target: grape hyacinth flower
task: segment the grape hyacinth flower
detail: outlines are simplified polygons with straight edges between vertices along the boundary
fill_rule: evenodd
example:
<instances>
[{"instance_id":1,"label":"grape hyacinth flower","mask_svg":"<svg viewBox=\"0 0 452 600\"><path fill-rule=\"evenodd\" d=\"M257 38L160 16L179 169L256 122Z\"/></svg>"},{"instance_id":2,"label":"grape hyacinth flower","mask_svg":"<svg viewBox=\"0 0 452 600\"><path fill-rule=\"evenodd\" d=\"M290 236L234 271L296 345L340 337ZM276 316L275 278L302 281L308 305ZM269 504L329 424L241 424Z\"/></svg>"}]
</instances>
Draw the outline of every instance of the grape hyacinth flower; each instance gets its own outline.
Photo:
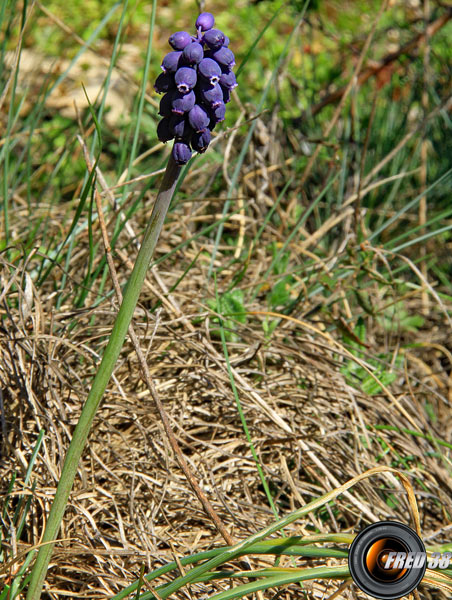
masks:
<instances>
[{"instance_id":1,"label":"grape hyacinth flower","mask_svg":"<svg viewBox=\"0 0 452 600\"><path fill-rule=\"evenodd\" d=\"M195 104L188 114L188 119L191 126L195 132L202 132L206 130L210 123L210 119L206 111L200 106Z\"/></svg>"},{"instance_id":2,"label":"grape hyacinth flower","mask_svg":"<svg viewBox=\"0 0 452 600\"><path fill-rule=\"evenodd\" d=\"M219 64L213 59L208 57L201 60L198 66L198 70L200 74L206 81L212 85L218 82L222 72Z\"/></svg>"},{"instance_id":3,"label":"grape hyacinth flower","mask_svg":"<svg viewBox=\"0 0 452 600\"><path fill-rule=\"evenodd\" d=\"M162 93L167 92L174 87L174 79L170 73L161 73L157 78L155 83L154 88L157 93Z\"/></svg>"},{"instance_id":4,"label":"grape hyacinth flower","mask_svg":"<svg viewBox=\"0 0 452 600\"><path fill-rule=\"evenodd\" d=\"M169 53L164 57L161 67L164 73L175 73L179 65L180 59L182 55L182 51L174 51Z\"/></svg>"},{"instance_id":5,"label":"grape hyacinth flower","mask_svg":"<svg viewBox=\"0 0 452 600\"><path fill-rule=\"evenodd\" d=\"M220 103L215 107L210 110L211 117L214 121L216 123L223 121L225 117L226 108L224 103Z\"/></svg>"},{"instance_id":6,"label":"grape hyacinth flower","mask_svg":"<svg viewBox=\"0 0 452 600\"><path fill-rule=\"evenodd\" d=\"M221 66L219 67L224 67L230 70L235 66L235 62L234 55L229 49L225 47L221 47L212 54L212 58Z\"/></svg>"},{"instance_id":7,"label":"grape hyacinth flower","mask_svg":"<svg viewBox=\"0 0 452 600\"><path fill-rule=\"evenodd\" d=\"M211 140L211 135L210 130L206 128L203 132L195 132L192 137L191 144L193 149L199 153L202 153L206 151L209 144Z\"/></svg>"},{"instance_id":8,"label":"grape hyacinth flower","mask_svg":"<svg viewBox=\"0 0 452 600\"><path fill-rule=\"evenodd\" d=\"M183 53L183 60L191 65L200 63L204 56L204 50L202 45L197 42L193 42L184 48Z\"/></svg>"},{"instance_id":9,"label":"grape hyacinth flower","mask_svg":"<svg viewBox=\"0 0 452 600\"><path fill-rule=\"evenodd\" d=\"M119 356L128 331L137 351L148 387L152 390L152 380L133 328L129 328L163 224L175 191L182 168L190 159L193 151L204 153L211 142L211 132L218 123L224 119L225 105L236 82L231 76L231 70L234 65L234 55L228 50L229 40L221 31L214 29L215 19L210 13L201 13L196 20L196 35L192 36L188 32L178 31L170 36L169 43L172 49L164 58L161 65L163 73L158 76L154 87L156 92L165 94L160 101L159 114L163 117L157 128L157 136L163 143L174 139L173 148L131 274L123 293L118 288L117 296L120 307L96 374L83 407L66 455L55 495L35 563L32 570L27 593L27 600L40 600L53 549L60 530L65 511L77 471L77 467L87 442L88 435ZM176 453L179 463L188 479L197 483L179 449ZM157 396L154 396L168 436L178 446L169 426L165 425L165 413ZM218 519L205 496L202 501L204 507L215 523ZM220 522L218 528L229 545L233 544ZM193 484L200 499L202 491Z\"/></svg>"},{"instance_id":10,"label":"grape hyacinth flower","mask_svg":"<svg viewBox=\"0 0 452 600\"><path fill-rule=\"evenodd\" d=\"M173 92L168 92L161 98L159 106L159 113L157 113L163 117L170 117L172 114L172 104Z\"/></svg>"},{"instance_id":11,"label":"grape hyacinth flower","mask_svg":"<svg viewBox=\"0 0 452 600\"><path fill-rule=\"evenodd\" d=\"M235 76L233 72L232 71L227 73L223 73L220 77L219 84L224 88L231 90L236 87L237 87L238 84L237 84Z\"/></svg>"},{"instance_id":12,"label":"grape hyacinth flower","mask_svg":"<svg viewBox=\"0 0 452 600\"><path fill-rule=\"evenodd\" d=\"M206 12L200 14L197 19L195 25L197 29L199 28L203 31L211 30L213 26L215 21L213 15L210 13Z\"/></svg>"},{"instance_id":13,"label":"grape hyacinth flower","mask_svg":"<svg viewBox=\"0 0 452 600\"><path fill-rule=\"evenodd\" d=\"M220 84L216 83L213 86L202 84L198 86L199 96L201 100L212 108L215 108L220 105L223 101L223 92Z\"/></svg>"},{"instance_id":14,"label":"grape hyacinth flower","mask_svg":"<svg viewBox=\"0 0 452 600\"><path fill-rule=\"evenodd\" d=\"M191 91L185 94L181 92L176 91L173 95L171 100L172 112L178 114L182 114L187 113L194 107L196 100L195 92Z\"/></svg>"},{"instance_id":15,"label":"grape hyacinth flower","mask_svg":"<svg viewBox=\"0 0 452 600\"><path fill-rule=\"evenodd\" d=\"M192 153L190 146L184 142L180 141L176 141L173 147L172 155L176 163L180 165L185 164L190 160Z\"/></svg>"},{"instance_id":16,"label":"grape hyacinth flower","mask_svg":"<svg viewBox=\"0 0 452 600\"><path fill-rule=\"evenodd\" d=\"M157 127L157 134L160 140L168 141L174 138L174 133L173 133L170 125L171 121L169 117L164 117L159 123Z\"/></svg>"},{"instance_id":17,"label":"grape hyacinth flower","mask_svg":"<svg viewBox=\"0 0 452 600\"><path fill-rule=\"evenodd\" d=\"M197 81L197 74L195 69L188 67L183 67L178 69L175 75L174 79L178 90L182 93L186 93L193 89Z\"/></svg>"},{"instance_id":18,"label":"grape hyacinth flower","mask_svg":"<svg viewBox=\"0 0 452 600\"><path fill-rule=\"evenodd\" d=\"M181 140L185 140L190 138L194 131L189 122L185 119L184 115L174 114L169 120L169 128L172 135L170 139L176 137Z\"/></svg>"},{"instance_id":19,"label":"grape hyacinth flower","mask_svg":"<svg viewBox=\"0 0 452 600\"><path fill-rule=\"evenodd\" d=\"M168 41L171 46L175 51L179 51L183 50L186 46L192 42L192 38L189 33L183 31L179 31L171 35Z\"/></svg>"},{"instance_id":20,"label":"grape hyacinth flower","mask_svg":"<svg viewBox=\"0 0 452 600\"><path fill-rule=\"evenodd\" d=\"M219 30L211 29L205 33L202 39L205 44L210 48L215 50L219 49L224 45L225 39L225 35Z\"/></svg>"},{"instance_id":21,"label":"grape hyacinth flower","mask_svg":"<svg viewBox=\"0 0 452 600\"><path fill-rule=\"evenodd\" d=\"M172 158L178 166L186 164L192 156L192 150L200 153L205 152L211 141L211 132L219 122L224 121L226 109L225 104L229 102L231 91L238 85L232 70L235 65L234 53L228 47L231 40L221 31L214 28L215 20L211 13L205 12L199 15L195 22L196 34L192 36L187 31L179 31L172 34L168 40L172 50L164 58L161 65L163 72L158 76L154 86L156 93L165 93L160 103L159 113L163 118L157 129L158 140L165 142L174 139Z\"/></svg>"}]
</instances>

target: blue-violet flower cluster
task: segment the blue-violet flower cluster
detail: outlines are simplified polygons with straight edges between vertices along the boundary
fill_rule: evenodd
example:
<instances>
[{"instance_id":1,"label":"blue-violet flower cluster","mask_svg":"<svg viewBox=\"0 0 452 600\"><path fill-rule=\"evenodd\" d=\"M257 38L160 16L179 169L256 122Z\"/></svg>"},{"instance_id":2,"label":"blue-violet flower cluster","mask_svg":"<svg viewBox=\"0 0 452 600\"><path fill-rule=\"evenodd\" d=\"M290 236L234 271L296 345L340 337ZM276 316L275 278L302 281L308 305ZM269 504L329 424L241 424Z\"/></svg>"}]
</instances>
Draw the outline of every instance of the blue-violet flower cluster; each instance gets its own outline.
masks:
<instances>
[{"instance_id":1,"label":"blue-violet flower cluster","mask_svg":"<svg viewBox=\"0 0 452 600\"><path fill-rule=\"evenodd\" d=\"M157 78L154 87L157 93L165 93L160 102L159 114L163 117L157 128L157 134L160 141L165 142L175 139L172 152L173 157L177 164L182 165L188 162L194 150L201 153L205 152L211 140L211 132L219 121L223 121L225 116L225 104L229 102L231 90L237 86L236 78L232 70L235 64L234 54L229 49L229 38L221 31L213 28L215 20L212 14L205 12L198 16L196 23L197 35L193 36L183 30L170 35L169 43L173 50L164 57L161 67L163 72Z\"/></svg>"}]
</instances>

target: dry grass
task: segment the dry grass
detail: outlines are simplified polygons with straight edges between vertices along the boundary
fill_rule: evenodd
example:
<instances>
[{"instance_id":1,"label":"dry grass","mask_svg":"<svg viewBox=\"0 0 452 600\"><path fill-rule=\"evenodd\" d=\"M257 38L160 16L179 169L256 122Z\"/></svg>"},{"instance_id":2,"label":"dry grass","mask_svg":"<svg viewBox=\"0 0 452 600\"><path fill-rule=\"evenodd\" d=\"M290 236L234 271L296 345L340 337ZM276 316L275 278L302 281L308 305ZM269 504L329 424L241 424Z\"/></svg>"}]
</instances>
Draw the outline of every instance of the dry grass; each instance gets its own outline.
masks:
<instances>
[{"instance_id":1,"label":"dry grass","mask_svg":"<svg viewBox=\"0 0 452 600\"><path fill-rule=\"evenodd\" d=\"M449 334L440 311L433 312L419 333L388 336L375 321L368 333L366 356L378 354L382 346L396 350L401 343L414 342L420 345L406 354L405 369L387 393L369 397L347 385L339 369L348 354L339 337L330 343L314 301L304 300L300 321L283 319L269 340L263 335L262 315L249 315L247 323L239 326L241 342L228 344L235 381L254 444L281 515L376 465L396 466L407 472L414 486L421 512L423 534L432 544L447 541L445 514L452 512L450 450L404 432L374 430L374 424L408 428L452 442ZM147 572L169 560L223 543L177 465L149 393L140 378L136 357L127 341L96 420L71 498L48 578L49 597L107 598L138 577L141 564ZM211 240L201 239L150 271L134 321L153 377L186 458L236 542L268 524L273 518L240 422L220 341L212 339L205 299L214 293L207 279L208 256L202 254L172 295L167 293L202 247L210 254ZM54 281L36 290L28 274L40 260L37 254L24 264L20 257L11 265L2 258L2 312L0 372L3 401L2 414L3 458L1 470L3 498L14 471L17 475L13 496L32 493L23 478L40 428L46 433L31 479L36 482L32 506L18 548L6 548L11 556L38 542L55 489L65 452L117 309L107 298L96 309L74 310L68 305L55 310ZM406 521L408 509L404 491L391 475L365 481L324 512L290 528L297 535L311 530L353 532L369 521L388 518ZM191 236L198 223L217 219L218 203L200 197L192 206L181 202L170 216L158 248L161 254ZM239 287L246 290L259 284L273 256L266 249L275 238L283 240L285 232L267 229ZM245 173L242 189L249 207L258 214L271 201L271 187L278 187L282 179L254 168L255 185L261 194L250 194ZM80 236L67 276L68 289L79 287L89 250L87 240ZM243 216L227 225L237 238L242 228L250 238L259 223ZM121 251L115 260L123 283L127 276L127 259L134 260L130 246L127 255ZM439 418L435 426L425 420L424 402L429 401ZM125 237L143 228L151 199ZM268 309L263 295L246 308L256 312ZM217 285L220 291L227 286L233 272L225 268ZM192 586L192 597L203 597L213 586ZM411 311L420 311L420 294L407 301ZM220 248L216 265L227 266L228 257ZM188 189L194 179L204 176L195 172L183 184ZM161 298L162 306L156 313L148 311ZM16 214L15 227L29 226ZM398 503L392 507L386 503L390 492ZM318 261L316 267L321 274L327 262ZM54 214L55 227L62 227L59 215ZM327 585L326 598L337 588ZM339 597L352 597L348 587ZM61 270L54 270L55 280L62 276Z\"/></svg>"}]
</instances>

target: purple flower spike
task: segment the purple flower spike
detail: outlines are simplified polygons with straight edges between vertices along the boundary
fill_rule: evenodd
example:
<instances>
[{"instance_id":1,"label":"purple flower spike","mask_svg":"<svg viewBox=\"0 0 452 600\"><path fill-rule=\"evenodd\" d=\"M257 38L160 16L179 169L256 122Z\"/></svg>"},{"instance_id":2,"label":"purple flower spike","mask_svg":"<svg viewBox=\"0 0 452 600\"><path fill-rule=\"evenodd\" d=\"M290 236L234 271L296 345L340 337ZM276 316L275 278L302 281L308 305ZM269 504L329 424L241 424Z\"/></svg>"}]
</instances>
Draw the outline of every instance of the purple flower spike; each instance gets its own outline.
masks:
<instances>
[{"instance_id":1,"label":"purple flower spike","mask_svg":"<svg viewBox=\"0 0 452 600\"><path fill-rule=\"evenodd\" d=\"M155 83L154 88L157 93L161 93L166 92L174 88L174 79L172 73L161 73L157 78Z\"/></svg>"},{"instance_id":2,"label":"purple flower spike","mask_svg":"<svg viewBox=\"0 0 452 600\"><path fill-rule=\"evenodd\" d=\"M174 78L178 91L185 94L192 90L196 84L197 80L197 75L196 71L192 68L188 67L182 67L177 70Z\"/></svg>"},{"instance_id":3,"label":"purple flower spike","mask_svg":"<svg viewBox=\"0 0 452 600\"><path fill-rule=\"evenodd\" d=\"M222 73L221 68L216 61L211 58L205 58L198 64L198 71L202 77L209 81L212 86L217 83Z\"/></svg>"},{"instance_id":4,"label":"purple flower spike","mask_svg":"<svg viewBox=\"0 0 452 600\"><path fill-rule=\"evenodd\" d=\"M226 88L227 90L231 90L235 88L238 85L236 81L236 78L233 72L229 72L221 75L220 78L219 82L222 87L222 88Z\"/></svg>"},{"instance_id":5,"label":"purple flower spike","mask_svg":"<svg viewBox=\"0 0 452 600\"><path fill-rule=\"evenodd\" d=\"M178 114L182 114L190 111L195 104L196 99L195 92L191 91L186 94L179 92L175 92L171 102L172 112Z\"/></svg>"},{"instance_id":6,"label":"purple flower spike","mask_svg":"<svg viewBox=\"0 0 452 600\"><path fill-rule=\"evenodd\" d=\"M164 117L159 123L157 127L157 135L158 139L162 142L166 142L174 138L174 135L171 130L170 125L170 120L168 117Z\"/></svg>"},{"instance_id":7,"label":"purple flower spike","mask_svg":"<svg viewBox=\"0 0 452 600\"><path fill-rule=\"evenodd\" d=\"M168 40L172 50L162 60L162 72L154 83L155 92L164 94L160 101L159 113L163 118L158 125L157 130L158 139L165 142L175 138L172 151L172 157L178 165L184 165L190 160L193 150L201 153L205 152L211 141L211 133L218 123L224 120L226 109L225 105L230 99L231 92L237 85L236 76L231 72L235 62L234 54L229 48L229 38L218 29L214 29L215 19L211 13L204 12L199 15L196 21L196 32L194 36L184 31L173 33Z\"/></svg>"},{"instance_id":8,"label":"purple flower spike","mask_svg":"<svg viewBox=\"0 0 452 600\"><path fill-rule=\"evenodd\" d=\"M182 51L174 51L167 54L163 59L161 67L164 73L172 73L176 71L178 67L179 60L182 55Z\"/></svg>"},{"instance_id":9,"label":"purple flower spike","mask_svg":"<svg viewBox=\"0 0 452 600\"><path fill-rule=\"evenodd\" d=\"M200 94L203 101L212 108L216 108L218 106L223 102L223 92L219 84L216 84L212 87L205 86L201 88Z\"/></svg>"},{"instance_id":10,"label":"purple flower spike","mask_svg":"<svg viewBox=\"0 0 452 600\"><path fill-rule=\"evenodd\" d=\"M219 30L215 29L211 29L205 33L203 37L203 42L210 48L215 50L220 48L223 46L225 39L225 35Z\"/></svg>"},{"instance_id":11,"label":"purple flower spike","mask_svg":"<svg viewBox=\"0 0 452 600\"><path fill-rule=\"evenodd\" d=\"M190 159L192 155L192 150L191 152L190 146L183 142L175 142L172 151L172 155L175 161L179 165L183 165L187 163Z\"/></svg>"},{"instance_id":12,"label":"purple flower spike","mask_svg":"<svg viewBox=\"0 0 452 600\"><path fill-rule=\"evenodd\" d=\"M205 110L196 104L195 105L188 114L189 123L193 129L197 132L201 132L205 130L209 125L210 119Z\"/></svg>"},{"instance_id":13,"label":"purple flower spike","mask_svg":"<svg viewBox=\"0 0 452 600\"><path fill-rule=\"evenodd\" d=\"M204 56L204 52L203 48L201 44L196 42L192 42L192 43L186 46L183 51L183 59L189 64L198 64L202 60Z\"/></svg>"},{"instance_id":14,"label":"purple flower spike","mask_svg":"<svg viewBox=\"0 0 452 600\"><path fill-rule=\"evenodd\" d=\"M206 31L212 28L215 22L214 16L211 13L205 12L199 15L196 21L195 25L197 29L201 28L202 31Z\"/></svg>"},{"instance_id":15,"label":"purple flower spike","mask_svg":"<svg viewBox=\"0 0 452 600\"><path fill-rule=\"evenodd\" d=\"M210 57L215 60L220 66L228 69L232 69L235 64L235 58L233 52L227 48L223 47L215 51Z\"/></svg>"},{"instance_id":16,"label":"purple flower spike","mask_svg":"<svg viewBox=\"0 0 452 600\"><path fill-rule=\"evenodd\" d=\"M211 134L208 128L201 132L195 132L192 137L191 143L193 150L198 151L196 152L202 153L206 151L209 144L211 140Z\"/></svg>"},{"instance_id":17,"label":"purple flower spike","mask_svg":"<svg viewBox=\"0 0 452 600\"><path fill-rule=\"evenodd\" d=\"M188 33L183 31L179 31L171 35L168 41L171 46L174 50L179 51L183 50L186 46L192 42L192 36Z\"/></svg>"}]
</instances>

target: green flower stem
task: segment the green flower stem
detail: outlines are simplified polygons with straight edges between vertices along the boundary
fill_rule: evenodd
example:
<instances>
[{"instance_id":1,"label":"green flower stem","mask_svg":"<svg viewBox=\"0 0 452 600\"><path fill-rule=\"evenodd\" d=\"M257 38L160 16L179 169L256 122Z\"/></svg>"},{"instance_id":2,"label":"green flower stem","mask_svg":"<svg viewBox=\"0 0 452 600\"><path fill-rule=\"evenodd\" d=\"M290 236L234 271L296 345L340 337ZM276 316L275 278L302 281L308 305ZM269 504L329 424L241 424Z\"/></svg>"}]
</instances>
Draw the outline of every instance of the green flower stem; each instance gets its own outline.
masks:
<instances>
[{"instance_id":1,"label":"green flower stem","mask_svg":"<svg viewBox=\"0 0 452 600\"><path fill-rule=\"evenodd\" d=\"M162 228L177 182L181 169L170 156L164 176L139 253L125 290L123 300L117 316L99 368L73 434L63 466L60 479L43 536L42 542L54 541L58 534L70 492L72 488L80 459L94 418L107 385L112 374L126 336L158 238ZM47 544L40 547L32 573L26 600L39 600L53 549L54 544Z\"/></svg>"}]
</instances>

